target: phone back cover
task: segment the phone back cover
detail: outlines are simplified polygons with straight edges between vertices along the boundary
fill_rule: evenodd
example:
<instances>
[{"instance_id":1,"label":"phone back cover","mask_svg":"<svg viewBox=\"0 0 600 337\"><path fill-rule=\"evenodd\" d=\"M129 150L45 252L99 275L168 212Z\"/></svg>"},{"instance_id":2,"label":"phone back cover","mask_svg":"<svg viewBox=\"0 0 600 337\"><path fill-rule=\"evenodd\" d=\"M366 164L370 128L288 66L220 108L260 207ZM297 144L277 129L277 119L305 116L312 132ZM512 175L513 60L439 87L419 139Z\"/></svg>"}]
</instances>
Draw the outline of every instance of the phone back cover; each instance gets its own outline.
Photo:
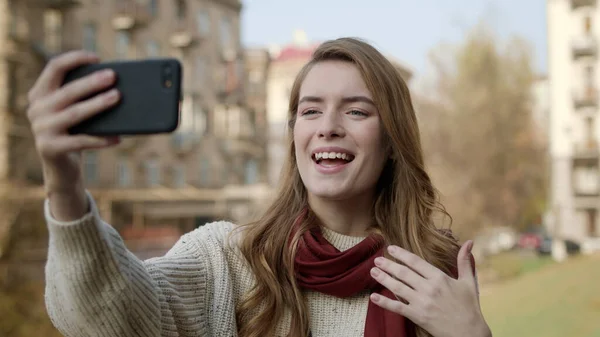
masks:
<instances>
[{"instance_id":1,"label":"phone back cover","mask_svg":"<svg viewBox=\"0 0 600 337\"><path fill-rule=\"evenodd\" d=\"M73 134L80 133L99 135L129 135L167 133L175 130L178 126L181 92L181 64L175 59L157 59L153 60L131 61L122 61L92 65L74 70L67 75L65 83L81 77L101 69L110 68L114 70L117 76L115 87L120 91L121 99L117 105L71 128L69 132ZM165 86L164 71L166 65L170 67L172 75L171 86Z\"/></svg>"}]
</instances>

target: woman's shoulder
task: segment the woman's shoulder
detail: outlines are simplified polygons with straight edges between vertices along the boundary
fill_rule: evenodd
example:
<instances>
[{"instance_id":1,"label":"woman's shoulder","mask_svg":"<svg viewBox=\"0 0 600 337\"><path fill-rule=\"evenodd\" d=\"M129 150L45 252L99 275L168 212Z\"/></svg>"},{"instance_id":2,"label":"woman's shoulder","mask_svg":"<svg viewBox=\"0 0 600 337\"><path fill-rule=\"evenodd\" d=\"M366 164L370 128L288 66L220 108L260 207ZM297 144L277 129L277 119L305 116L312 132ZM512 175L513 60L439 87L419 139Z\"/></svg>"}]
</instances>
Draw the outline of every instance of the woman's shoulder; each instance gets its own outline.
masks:
<instances>
[{"instance_id":1,"label":"woman's shoulder","mask_svg":"<svg viewBox=\"0 0 600 337\"><path fill-rule=\"evenodd\" d=\"M236 224L228 221L213 221L205 224L183 235L179 240L179 244L199 246L199 247L224 248L229 247L231 243L235 243L238 236L236 229L240 227Z\"/></svg>"}]
</instances>

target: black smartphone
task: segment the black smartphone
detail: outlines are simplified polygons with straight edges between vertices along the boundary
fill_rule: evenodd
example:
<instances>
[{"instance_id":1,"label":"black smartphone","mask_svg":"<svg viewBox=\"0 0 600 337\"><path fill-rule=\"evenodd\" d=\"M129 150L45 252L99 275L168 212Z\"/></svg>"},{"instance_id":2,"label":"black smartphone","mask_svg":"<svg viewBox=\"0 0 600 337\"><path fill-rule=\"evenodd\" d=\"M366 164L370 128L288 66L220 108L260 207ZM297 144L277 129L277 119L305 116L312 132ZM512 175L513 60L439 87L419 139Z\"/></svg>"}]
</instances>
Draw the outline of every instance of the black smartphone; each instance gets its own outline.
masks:
<instances>
[{"instance_id":1,"label":"black smartphone","mask_svg":"<svg viewBox=\"0 0 600 337\"><path fill-rule=\"evenodd\" d=\"M86 134L103 136L122 135L144 135L174 132L179 125L182 75L182 68L178 59L165 58L161 59L129 60L85 65L68 72L62 85L102 69L112 68L116 75L115 85L93 95L115 88L119 90L121 99L116 105L70 128L68 133L75 134Z\"/></svg>"}]
</instances>

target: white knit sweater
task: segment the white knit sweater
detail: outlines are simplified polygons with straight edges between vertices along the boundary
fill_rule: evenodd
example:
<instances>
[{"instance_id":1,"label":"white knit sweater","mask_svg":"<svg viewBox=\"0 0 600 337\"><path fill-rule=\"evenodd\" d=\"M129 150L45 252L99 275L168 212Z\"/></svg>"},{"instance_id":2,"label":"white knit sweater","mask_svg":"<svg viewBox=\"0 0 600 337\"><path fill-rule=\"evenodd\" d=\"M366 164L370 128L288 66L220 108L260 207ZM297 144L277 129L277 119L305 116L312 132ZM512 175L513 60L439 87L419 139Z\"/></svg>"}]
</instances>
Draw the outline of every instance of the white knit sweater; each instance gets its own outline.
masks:
<instances>
[{"instance_id":1,"label":"white knit sweater","mask_svg":"<svg viewBox=\"0 0 600 337\"><path fill-rule=\"evenodd\" d=\"M59 222L52 217L46 200L45 211L50 235L48 257L46 268L46 306L53 324L67 337L112 336L167 336L171 337L206 336L224 337L237 336L235 306L252 287L254 280L250 270L246 267L235 244L235 236L229 245L226 236L235 226L225 221L211 223L184 235L165 256L142 261L128 251L116 230L101 220L94 199L88 194L90 213L73 222ZM358 296L342 299L315 292L305 291L310 313L311 330L314 337L363 336L365 320L369 297L366 292ZM363 238L346 236L324 229L324 237L340 250L347 250L360 242ZM285 336L291 323L288 312L277 326L277 336Z\"/></svg>"}]
</instances>

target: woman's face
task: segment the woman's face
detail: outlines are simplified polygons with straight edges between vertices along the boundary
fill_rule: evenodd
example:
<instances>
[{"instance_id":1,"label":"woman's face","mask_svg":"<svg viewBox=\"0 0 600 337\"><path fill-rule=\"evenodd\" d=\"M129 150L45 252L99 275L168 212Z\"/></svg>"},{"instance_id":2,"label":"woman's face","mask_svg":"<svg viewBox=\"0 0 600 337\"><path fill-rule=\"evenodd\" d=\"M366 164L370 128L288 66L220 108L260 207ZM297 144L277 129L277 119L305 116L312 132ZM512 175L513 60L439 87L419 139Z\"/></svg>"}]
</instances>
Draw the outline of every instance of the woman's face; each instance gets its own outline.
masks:
<instances>
[{"instance_id":1,"label":"woman's face","mask_svg":"<svg viewBox=\"0 0 600 337\"><path fill-rule=\"evenodd\" d=\"M373 97L367 88L358 69L351 62L335 61L324 61L314 65L302 83L299 94L299 101L294 131L295 153L299 172L310 198L341 200L349 199L373 193L388 156L384 146L380 116L373 102Z\"/></svg>"}]
</instances>

